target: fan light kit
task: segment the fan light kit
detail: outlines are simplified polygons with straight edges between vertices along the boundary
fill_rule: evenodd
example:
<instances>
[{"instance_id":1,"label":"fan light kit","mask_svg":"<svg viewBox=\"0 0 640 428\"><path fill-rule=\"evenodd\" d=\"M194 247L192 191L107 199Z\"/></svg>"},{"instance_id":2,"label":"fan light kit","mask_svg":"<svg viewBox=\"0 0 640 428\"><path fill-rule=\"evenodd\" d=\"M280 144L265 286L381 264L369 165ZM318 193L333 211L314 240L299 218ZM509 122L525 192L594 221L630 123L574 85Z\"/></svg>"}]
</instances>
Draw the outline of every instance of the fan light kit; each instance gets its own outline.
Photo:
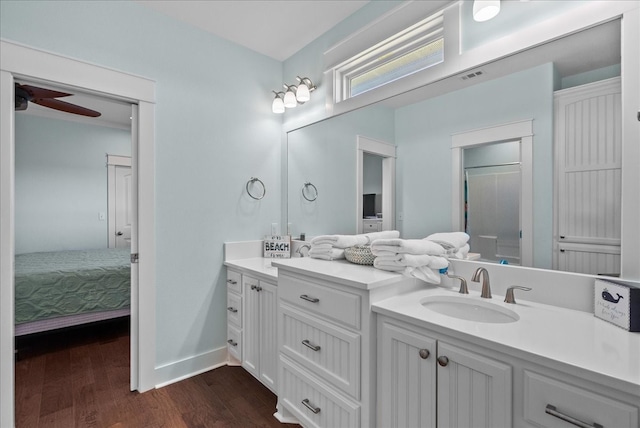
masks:
<instances>
[{"instance_id":1,"label":"fan light kit","mask_svg":"<svg viewBox=\"0 0 640 428\"><path fill-rule=\"evenodd\" d=\"M272 103L272 112L278 114L284 113L286 108L294 108L299 104L303 104L310 100L310 93L314 91L317 88L310 79L306 77L302 78L297 75L298 85L291 85L283 84L285 91L271 91L276 95Z\"/></svg>"}]
</instances>

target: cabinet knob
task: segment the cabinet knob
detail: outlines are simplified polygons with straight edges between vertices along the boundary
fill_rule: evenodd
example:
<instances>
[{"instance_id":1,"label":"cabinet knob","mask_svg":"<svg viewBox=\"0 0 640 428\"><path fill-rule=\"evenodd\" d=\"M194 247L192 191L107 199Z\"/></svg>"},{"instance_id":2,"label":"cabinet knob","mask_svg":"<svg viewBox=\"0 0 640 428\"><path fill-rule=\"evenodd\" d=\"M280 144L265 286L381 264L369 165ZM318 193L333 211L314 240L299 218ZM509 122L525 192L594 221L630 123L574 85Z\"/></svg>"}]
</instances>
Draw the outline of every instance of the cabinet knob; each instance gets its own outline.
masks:
<instances>
[{"instance_id":1,"label":"cabinet knob","mask_svg":"<svg viewBox=\"0 0 640 428\"><path fill-rule=\"evenodd\" d=\"M443 367L447 366L449 362L449 361L448 357L444 356L439 356L437 360L439 365Z\"/></svg>"},{"instance_id":2,"label":"cabinet knob","mask_svg":"<svg viewBox=\"0 0 640 428\"><path fill-rule=\"evenodd\" d=\"M427 349L421 349L420 348L419 353L420 358L425 359L427 359L429 357L430 353Z\"/></svg>"},{"instance_id":3,"label":"cabinet knob","mask_svg":"<svg viewBox=\"0 0 640 428\"><path fill-rule=\"evenodd\" d=\"M255 285L251 285L250 289L252 290L256 290L257 286Z\"/></svg>"},{"instance_id":4,"label":"cabinet knob","mask_svg":"<svg viewBox=\"0 0 640 428\"><path fill-rule=\"evenodd\" d=\"M263 288L260 286L256 286L256 291L260 292L260 290L261 292Z\"/></svg>"}]
</instances>

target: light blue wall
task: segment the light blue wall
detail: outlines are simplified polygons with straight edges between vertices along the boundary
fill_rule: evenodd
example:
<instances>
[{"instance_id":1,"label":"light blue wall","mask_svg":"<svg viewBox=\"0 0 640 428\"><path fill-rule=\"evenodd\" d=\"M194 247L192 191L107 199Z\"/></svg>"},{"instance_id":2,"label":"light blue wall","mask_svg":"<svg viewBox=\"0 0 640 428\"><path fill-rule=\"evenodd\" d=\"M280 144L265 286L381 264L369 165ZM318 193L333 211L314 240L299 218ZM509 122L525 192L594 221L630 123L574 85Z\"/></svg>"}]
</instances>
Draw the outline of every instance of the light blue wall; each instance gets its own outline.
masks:
<instances>
[{"instance_id":1,"label":"light blue wall","mask_svg":"<svg viewBox=\"0 0 640 428\"><path fill-rule=\"evenodd\" d=\"M123 130L17 113L15 133L16 146L15 161L15 223L15 247L16 253L77 249L106 248L108 243L106 218L99 221L99 213L108 214L106 154L130 156L131 132Z\"/></svg>"},{"instance_id":2,"label":"light blue wall","mask_svg":"<svg viewBox=\"0 0 640 428\"><path fill-rule=\"evenodd\" d=\"M377 106L351 112L289 133L289 178L289 222L292 226L292 235L297 236L302 232L309 236L331 233L352 234L356 232L356 202L358 197L356 193L356 144L358 135L393 143L394 121L393 109ZM310 202L302 198L301 189L303 182L312 182L318 189L318 197L316 201Z\"/></svg>"},{"instance_id":3,"label":"light blue wall","mask_svg":"<svg viewBox=\"0 0 640 428\"><path fill-rule=\"evenodd\" d=\"M419 103L396 110L395 139L398 146L397 173L397 211L403 213L404 221L397 223L404 238L419 238L435 232L451 230L451 134L522 120L533 119L534 133L534 214L534 266L544 268L551 268L551 261L553 173L552 159L553 127L553 64L546 64L501 78L482 83Z\"/></svg>"},{"instance_id":4,"label":"light blue wall","mask_svg":"<svg viewBox=\"0 0 640 428\"><path fill-rule=\"evenodd\" d=\"M280 189L281 117L271 114L271 90L282 85L282 63L166 17L132 1L0 1L0 36L24 44L156 80L156 167L157 342L157 365L168 364L226 346L226 290L223 264L223 241L255 239L269 233L271 223L280 220ZM251 176L259 177L267 186L267 196L259 202L251 200L244 191L245 184Z\"/></svg>"}]
</instances>

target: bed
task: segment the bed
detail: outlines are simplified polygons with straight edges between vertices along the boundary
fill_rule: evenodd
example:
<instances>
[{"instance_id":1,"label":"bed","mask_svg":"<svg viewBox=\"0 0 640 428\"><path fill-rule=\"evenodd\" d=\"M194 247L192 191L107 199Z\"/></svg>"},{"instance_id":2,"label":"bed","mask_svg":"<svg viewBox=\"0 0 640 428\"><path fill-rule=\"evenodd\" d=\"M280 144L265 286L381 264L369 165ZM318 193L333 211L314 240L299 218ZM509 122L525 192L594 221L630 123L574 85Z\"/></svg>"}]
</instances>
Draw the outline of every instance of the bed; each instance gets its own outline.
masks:
<instances>
[{"instance_id":1,"label":"bed","mask_svg":"<svg viewBox=\"0 0 640 428\"><path fill-rule=\"evenodd\" d=\"M130 311L130 249L104 249L46 252L19 254L15 256L15 335L18 336L129 315Z\"/></svg>"}]
</instances>

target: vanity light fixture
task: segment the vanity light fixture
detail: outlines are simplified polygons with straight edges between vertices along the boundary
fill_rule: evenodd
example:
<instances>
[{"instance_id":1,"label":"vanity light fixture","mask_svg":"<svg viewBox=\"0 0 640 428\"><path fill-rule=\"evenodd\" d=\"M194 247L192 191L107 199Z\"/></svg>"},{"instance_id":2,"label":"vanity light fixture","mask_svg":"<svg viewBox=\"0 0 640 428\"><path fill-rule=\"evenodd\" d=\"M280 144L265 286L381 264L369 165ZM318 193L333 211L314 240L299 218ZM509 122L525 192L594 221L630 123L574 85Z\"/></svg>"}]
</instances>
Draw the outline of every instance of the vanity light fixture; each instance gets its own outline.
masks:
<instances>
[{"instance_id":1,"label":"vanity light fixture","mask_svg":"<svg viewBox=\"0 0 640 428\"><path fill-rule=\"evenodd\" d=\"M473 9L473 17L475 21L479 22L483 22L491 19L495 17L500 11L500 0L474 0Z\"/></svg>"},{"instance_id":2,"label":"vanity light fixture","mask_svg":"<svg viewBox=\"0 0 640 428\"><path fill-rule=\"evenodd\" d=\"M284 92L280 91L279 92L271 91L276 95L272 103L272 109L273 113L284 113L285 108L294 108L299 104L303 104L310 100L310 93L314 91L317 87L313 83L308 77L303 77L297 76L298 85L293 85L283 84Z\"/></svg>"},{"instance_id":3,"label":"vanity light fixture","mask_svg":"<svg viewBox=\"0 0 640 428\"><path fill-rule=\"evenodd\" d=\"M285 109L284 101L283 100L284 94L285 93L281 92L272 91L275 95L275 97L272 103L272 112L277 114L284 113Z\"/></svg>"}]
</instances>

